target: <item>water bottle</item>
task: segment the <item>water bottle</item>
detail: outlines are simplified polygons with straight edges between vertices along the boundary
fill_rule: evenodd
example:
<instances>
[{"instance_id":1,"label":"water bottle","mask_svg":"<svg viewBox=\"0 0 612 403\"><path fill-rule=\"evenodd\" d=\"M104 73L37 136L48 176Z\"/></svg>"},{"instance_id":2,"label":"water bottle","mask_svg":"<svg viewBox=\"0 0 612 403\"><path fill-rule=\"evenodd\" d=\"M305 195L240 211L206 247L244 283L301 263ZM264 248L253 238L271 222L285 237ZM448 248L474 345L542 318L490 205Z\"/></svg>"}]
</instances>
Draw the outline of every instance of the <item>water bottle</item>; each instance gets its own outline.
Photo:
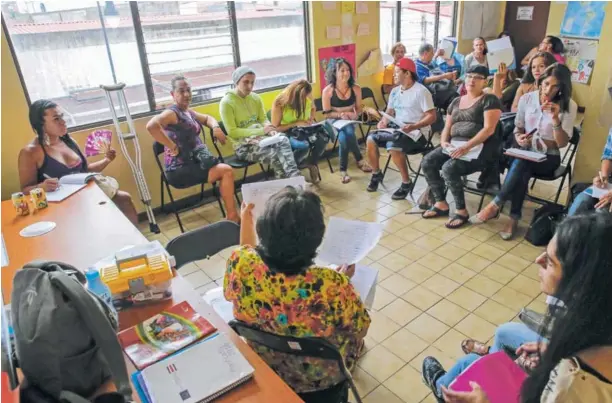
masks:
<instances>
[{"instance_id":1,"label":"water bottle","mask_svg":"<svg viewBox=\"0 0 612 403\"><path fill-rule=\"evenodd\" d=\"M101 298L107 305L116 315L116 310L113 304L112 299L112 295L110 290L108 286L101 280L99 271L94 268L90 268L85 274L87 281L87 288L92 292Z\"/></svg>"}]
</instances>

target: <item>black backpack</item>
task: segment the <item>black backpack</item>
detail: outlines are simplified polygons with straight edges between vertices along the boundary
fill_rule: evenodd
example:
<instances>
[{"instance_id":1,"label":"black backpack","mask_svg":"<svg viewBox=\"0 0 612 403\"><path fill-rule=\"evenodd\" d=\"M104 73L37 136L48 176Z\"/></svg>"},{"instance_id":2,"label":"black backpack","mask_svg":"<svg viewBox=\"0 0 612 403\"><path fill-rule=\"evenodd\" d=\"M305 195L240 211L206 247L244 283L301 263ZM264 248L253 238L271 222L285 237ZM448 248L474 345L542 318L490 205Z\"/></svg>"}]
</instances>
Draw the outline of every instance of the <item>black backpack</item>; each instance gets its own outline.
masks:
<instances>
[{"instance_id":1,"label":"black backpack","mask_svg":"<svg viewBox=\"0 0 612 403\"><path fill-rule=\"evenodd\" d=\"M443 79L439 81L428 84L426 86L432 95L434 106L445 111L447 110L453 100L459 96L456 86L452 80Z\"/></svg>"},{"instance_id":2,"label":"black backpack","mask_svg":"<svg viewBox=\"0 0 612 403\"><path fill-rule=\"evenodd\" d=\"M526 240L535 246L545 246L553 237L557 227L561 221L565 218L567 214L564 206L557 204L547 204L535 210L534 216L532 220L525 236Z\"/></svg>"}]
</instances>

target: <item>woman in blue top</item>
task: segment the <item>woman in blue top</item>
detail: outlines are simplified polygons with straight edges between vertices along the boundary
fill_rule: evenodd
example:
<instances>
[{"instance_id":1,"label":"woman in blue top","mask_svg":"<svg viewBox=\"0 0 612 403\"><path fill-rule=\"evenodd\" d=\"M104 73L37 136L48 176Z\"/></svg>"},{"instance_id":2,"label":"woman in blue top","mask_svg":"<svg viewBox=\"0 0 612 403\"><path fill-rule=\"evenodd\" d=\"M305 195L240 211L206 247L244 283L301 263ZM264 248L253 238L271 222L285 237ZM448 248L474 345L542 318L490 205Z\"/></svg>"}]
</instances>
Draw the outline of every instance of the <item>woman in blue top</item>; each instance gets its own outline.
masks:
<instances>
[{"instance_id":1,"label":"woman in blue top","mask_svg":"<svg viewBox=\"0 0 612 403\"><path fill-rule=\"evenodd\" d=\"M234 199L234 181L232 168L227 164L219 163L218 159L212 156L207 147L200 138L201 124L213 129L213 134L221 144L225 144L226 138L216 120L211 116L198 113L189 108L192 96L190 83L182 76L176 76L171 81L171 94L175 103L160 114L152 118L148 123L146 128L156 141L165 146L164 157L168 182L175 188L187 188L202 183L212 183L219 181L219 187L221 195L227 210L227 219L239 223L239 217Z\"/></svg>"}]
</instances>

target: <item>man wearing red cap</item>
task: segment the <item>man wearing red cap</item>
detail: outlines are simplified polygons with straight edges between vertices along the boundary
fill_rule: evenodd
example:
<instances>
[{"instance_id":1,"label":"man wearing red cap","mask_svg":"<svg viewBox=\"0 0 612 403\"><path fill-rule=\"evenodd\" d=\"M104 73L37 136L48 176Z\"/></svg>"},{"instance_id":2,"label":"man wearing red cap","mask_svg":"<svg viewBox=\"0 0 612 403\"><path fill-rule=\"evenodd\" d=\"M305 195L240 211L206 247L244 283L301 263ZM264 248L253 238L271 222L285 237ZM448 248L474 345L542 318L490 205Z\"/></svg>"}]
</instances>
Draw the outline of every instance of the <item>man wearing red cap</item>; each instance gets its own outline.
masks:
<instances>
[{"instance_id":1,"label":"man wearing red cap","mask_svg":"<svg viewBox=\"0 0 612 403\"><path fill-rule=\"evenodd\" d=\"M372 192L377 190L379 184L383 179L383 174L380 170L378 147L386 147L402 176L402 186L392 195L392 199L397 200L405 199L407 195L412 192L414 185L410 178L406 161L406 153L424 149L427 143L426 138L431 130L430 125L436 121L436 114L432 96L428 89L418 82L418 78L414 61L408 58L402 58L395 64L395 78L397 86L391 91L386 113L394 117L396 124L383 117L377 126L378 130L368 136L367 147L369 162L374 171L367 191Z\"/></svg>"}]
</instances>

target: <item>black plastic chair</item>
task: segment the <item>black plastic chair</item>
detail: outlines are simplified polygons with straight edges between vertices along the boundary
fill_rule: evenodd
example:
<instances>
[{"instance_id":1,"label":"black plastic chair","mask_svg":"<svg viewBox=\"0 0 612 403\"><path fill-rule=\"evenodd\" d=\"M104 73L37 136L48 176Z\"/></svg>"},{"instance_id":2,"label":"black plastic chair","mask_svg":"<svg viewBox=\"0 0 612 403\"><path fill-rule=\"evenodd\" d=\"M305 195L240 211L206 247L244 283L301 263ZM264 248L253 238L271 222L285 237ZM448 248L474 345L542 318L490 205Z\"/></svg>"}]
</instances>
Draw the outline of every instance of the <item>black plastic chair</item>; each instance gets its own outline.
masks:
<instances>
[{"instance_id":1,"label":"black plastic chair","mask_svg":"<svg viewBox=\"0 0 612 403\"><path fill-rule=\"evenodd\" d=\"M367 99L371 99L375 107L376 111L380 111L379 107L375 98L373 91L368 87L362 87L362 101L366 101ZM362 123L359 127L363 138L365 142L370 132L372 127L376 127L379 122L370 122L368 123ZM367 132L364 133L362 126L364 125L367 126Z\"/></svg>"},{"instance_id":2,"label":"black plastic chair","mask_svg":"<svg viewBox=\"0 0 612 403\"><path fill-rule=\"evenodd\" d=\"M289 336L282 336L260 330L255 327L238 320L232 320L229 324L234 331L247 340L260 344L272 350L292 355L304 357L311 357L334 361L337 363L357 402L362 403L362 401L350 372L347 367L341 354L336 347L326 340L322 338L310 337L305 337L301 338Z\"/></svg>"},{"instance_id":3,"label":"black plastic chair","mask_svg":"<svg viewBox=\"0 0 612 403\"><path fill-rule=\"evenodd\" d=\"M323 112L322 99L323 98L316 98L318 99L314 99L313 103L315 107L315 111L318 112ZM326 158L331 173L335 173L334 172L329 155L329 153L327 153ZM338 138L336 135L335 137L334 145L331 151L332 155L337 145Z\"/></svg>"},{"instance_id":4,"label":"black plastic chair","mask_svg":"<svg viewBox=\"0 0 612 403\"><path fill-rule=\"evenodd\" d=\"M385 103L384 109L386 110L388 106L388 98L389 94L384 91L384 85L385 84L381 85L381 92L382 98Z\"/></svg>"},{"instance_id":5,"label":"black plastic chair","mask_svg":"<svg viewBox=\"0 0 612 403\"><path fill-rule=\"evenodd\" d=\"M174 256L177 270L183 266L191 262L208 258L229 247L239 245L240 241L240 229L239 225L233 222L224 220L181 234L168 242L166 249L170 255Z\"/></svg>"},{"instance_id":6,"label":"black plastic chair","mask_svg":"<svg viewBox=\"0 0 612 403\"><path fill-rule=\"evenodd\" d=\"M159 156L164 153L164 145L155 141L153 144L153 151L157 165L160 171L161 204L160 208L162 212L166 212L164 200L164 187L168 194L172 207L172 211L175 215L181 231L183 233L185 232L179 213L196 207L204 201L204 186L207 182L200 183L200 197L197 203L181 209L177 209L175 201L171 191L171 186L168 180L161 162ZM213 193L218 203L224 218L226 215L220 197L218 190L216 186L216 181L211 184ZM198 186L197 185L190 186L188 187Z\"/></svg>"}]
</instances>

